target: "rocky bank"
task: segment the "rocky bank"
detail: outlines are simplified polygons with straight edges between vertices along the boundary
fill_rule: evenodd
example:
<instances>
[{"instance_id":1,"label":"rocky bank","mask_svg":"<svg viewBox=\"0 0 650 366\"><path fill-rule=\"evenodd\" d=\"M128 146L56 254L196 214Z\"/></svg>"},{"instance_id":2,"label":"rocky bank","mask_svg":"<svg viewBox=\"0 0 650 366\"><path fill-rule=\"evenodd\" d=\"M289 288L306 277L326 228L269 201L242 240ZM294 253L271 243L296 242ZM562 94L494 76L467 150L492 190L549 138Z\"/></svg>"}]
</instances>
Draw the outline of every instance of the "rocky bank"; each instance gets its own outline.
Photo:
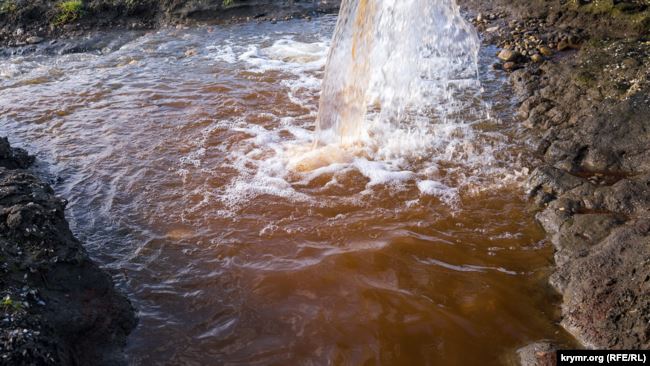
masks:
<instances>
[{"instance_id":1,"label":"rocky bank","mask_svg":"<svg viewBox=\"0 0 650 366\"><path fill-rule=\"evenodd\" d=\"M167 26L180 26L200 23L219 24L246 21L277 21L295 18L308 18L320 14L337 12L341 0L58 0L0 0L0 45L19 49L15 52L22 53L35 49L37 44L46 43L53 45L58 42L59 46L68 42L79 43L77 38L88 35L92 31L135 30L144 30ZM52 47L57 52L84 52L95 48L88 42L82 42L78 47Z\"/></svg>"},{"instance_id":2,"label":"rocky bank","mask_svg":"<svg viewBox=\"0 0 650 366\"><path fill-rule=\"evenodd\" d=\"M650 2L646 0L618 1L504 1L486 2L464 0L460 2L488 42L501 46L495 68L508 70L519 103L518 118L530 138L528 142L538 158L527 184L527 191L536 210L536 217L546 231L555 249L556 270L549 281L563 296L561 325L587 348L620 349L650 349ZM554 364L554 350L550 342L542 341L519 350L522 364Z\"/></svg>"},{"instance_id":3,"label":"rocky bank","mask_svg":"<svg viewBox=\"0 0 650 366\"><path fill-rule=\"evenodd\" d=\"M0 259L0 365L120 365L126 363L122 351L127 336L136 324L135 312L128 300L116 290L110 277L89 259L82 245L72 234L64 217L65 201L55 195L51 187L26 170L34 159L23 150L11 147L5 137L0 142Z\"/></svg>"}]
</instances>

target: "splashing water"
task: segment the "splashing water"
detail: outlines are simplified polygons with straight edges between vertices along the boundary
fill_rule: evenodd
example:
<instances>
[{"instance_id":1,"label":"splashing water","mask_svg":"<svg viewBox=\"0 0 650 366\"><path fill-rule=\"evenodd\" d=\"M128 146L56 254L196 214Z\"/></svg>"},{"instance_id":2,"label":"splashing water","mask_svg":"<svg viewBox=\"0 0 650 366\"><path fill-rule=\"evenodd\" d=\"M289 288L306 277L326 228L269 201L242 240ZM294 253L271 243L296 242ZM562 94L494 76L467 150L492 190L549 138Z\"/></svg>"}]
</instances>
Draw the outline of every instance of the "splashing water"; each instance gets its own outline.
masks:
<instances>
[{"instance_id":1,"label":"splashing water","mask_svg":"<svg viewBox=\"0 0 650 366\"><path fill-rule=\"evenodd\" d=\"M294 172L310 172L337 164L354 167L370 180L368 186L413 181L422 194L438 196L449 203L457 201L462 185L470 191L483 190L475 182L485 175L504 175L503 171L495 172L495 145L486 142L474 143L477 133L473 125L489 118L487 109L480 100L481 86L478 80L478 57L480 43L474 30L461 16L459 9L454 0L408 0L404 1L363 0L343 2L328 57L322 84L313 148L301 146L287 149L288 169ZM459 167L470 174L455 174L455 167ZM440 175L441 165L453 166Z\"/></svg>"},{"instance_id":2,"label":"splashing water","mask_svg":"<svg viewBox=\"0 0 650 366\"><path fill-rule=\"evenodd\" d=\"M367 137L366 115L369 108L374 116L374 124L384 124L393 129L412 128L411 134L427 135L430 129L426 127L432 117L439 123L448 122L448 118L458 107L454 89L478 86L477 77L479 43L475 33L460 15L458 7L453 0L410 0L402 1L363 0L343 2L326 68L319 108L317 125L319 142L329 143L339 140L344 143L351 143Z\"/></svg>"},{"instance_id":3,"label":"splashing water","mask_svg":"<svg viewBox=\"0 0 650 366\"><path fill-rule=\"evenodd\" d=\"M408 0L396 2L385 0L345 1L342 5L329 51L327 42L305 42L292 39L281 40L261 49L253 47L239 57L261 73L277 70L297 74L301 82L292 84L291 100L310 110L316 120L316 132L287 115L281 131L274 132L245 124L242 132L254 135L240 155L235 152L231 165L241 174L221 195L225 203L233 208L260 195L269 194L300 201L311 201L314 191L306 193L299 188L325 177L330 177L322 186L322 192L339 183L342 176L354 170L367 179L366 189L358 193L370 193L374 187L391 187L400 190L415 189L424 195L435 196L455 207L462 193L481 191L516 181L519 175L512 173L512 164L503 164L503 135L482 133L474 127L489 119L488 112L480 97L482 89L478 79L479 41L473 28L462 17L454 0ZM304 88L320 94L318 110L313 110L312 100L299 96ZM228 128L238 128L242 124L229 122ZM319 70L326 65L321 85ZM328 204L319 199L316 204Z\"/></svg>"}]
</instances>

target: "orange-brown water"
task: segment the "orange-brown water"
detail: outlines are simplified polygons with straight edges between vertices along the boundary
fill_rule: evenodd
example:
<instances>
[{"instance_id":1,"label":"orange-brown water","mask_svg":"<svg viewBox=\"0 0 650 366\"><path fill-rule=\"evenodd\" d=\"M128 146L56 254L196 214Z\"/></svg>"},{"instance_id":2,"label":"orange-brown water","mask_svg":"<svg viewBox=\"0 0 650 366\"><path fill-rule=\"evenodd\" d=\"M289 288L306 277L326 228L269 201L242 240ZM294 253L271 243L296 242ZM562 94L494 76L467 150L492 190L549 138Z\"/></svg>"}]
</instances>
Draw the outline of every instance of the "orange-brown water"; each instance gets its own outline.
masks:
<instances>
[{"instance_id":1,"label":"orange-brown water","mask_svg":"<svg viewBox=\"0 0 650 366\"><path fill-rule=\"evenodd\" d=\"M445 184L441 191L421 190L412 179L371 181L362 172L369 162L338 166L308 178L285 167L272 156L286 154L288 140L301 152L301 135L313 132L327 41L333 32L334 18L327 17L314 21L163 31L138 37L103 53L4 59L0 61L0 132L40 155L38 170L51 178L57 192L70 200L68 214L75 234L86 243L91 255L108 270L139 310L140 324L129 340L128 353L131 365L435 365L502 364L507 354L530 341L546 338L571 342L557 325L558 300L546 284L553 254L523 201L517 173L522 150L514 141L517 129L510 127L508 94L501 79L483 66L482 79L494 118L473 125L473 150L498 145L484 163L500 169L483 171L459 161L436 161L438 179ZM300 55L270 52L280 39L304 42ZM474 109L463 112L468 120L482 119ZM417 161L411 164L418 175L425 163Z\"/></svg>"}]
</instances>

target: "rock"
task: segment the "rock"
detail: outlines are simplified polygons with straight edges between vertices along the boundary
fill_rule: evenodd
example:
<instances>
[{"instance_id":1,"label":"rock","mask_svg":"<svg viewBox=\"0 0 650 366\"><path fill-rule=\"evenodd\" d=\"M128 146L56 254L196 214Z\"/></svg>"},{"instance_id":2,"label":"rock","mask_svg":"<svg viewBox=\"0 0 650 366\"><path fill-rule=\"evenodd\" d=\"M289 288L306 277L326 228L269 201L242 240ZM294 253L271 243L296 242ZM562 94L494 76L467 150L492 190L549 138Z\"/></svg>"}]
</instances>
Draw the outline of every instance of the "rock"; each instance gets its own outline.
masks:
<instances>
[{"instance_id":1,"label":"rock","mask_svg":"<svg viewBox=\"0 0 650 366\"><path fill-rule=\"evenodd\" d=\"M572 262L557 270L565 281L562 325L582 343L588 347L607 349L615 348L628 349L646 349L650 344L650 337L648 333L647 317L650 312L650 233L650 219L637 219L617 228L603 240L594 246L581 258Z\"/></svg>"},{"instance_id":2,"label":"rock","mask_svg":"<svg viewBox=\"0 0 650 366\"><path fill-rule=\"evenodd\" d=\"M567 172L551 166L546 165L537 168L532 172L526 184L526 189L530 197L532 197L540 192L547 192L557 197L586 182L586 180L572 175Z\"/></svg>"},{"instance_id":3,"label":"rock","mask_svg":"<svg viewBox=\"0 0 650 366\"><path fill-rule=\"evenodd\" d=\"M126 342L126 336L136 325L135 313L129 301L115 289L110 276L89 259L81 243L73 236L65 219L65 201L57 197L51 187L23 168L25 163L18 152L7 143L6 139L0 139L0 163L0 253L0 292L6 301L20 302L22 306L2 310L6 317L0 324L0 365L127 365L122 350ZM12 271L8 276L5 269Z\"/></svg>"},{"instance_id":4,"label":"rock","mask_svg":"<svg viewBox=\"0 0 650 366\"><path fill-rule=\"evenodd\" d=\"M548 341L540 341L524 347L517 350L517 352L521 366L555 366L557 362L556 357L556 346Z\"/></svg>"},{"instance_id":5,"label":"rock","mask_svg":"<svg viewBox=\"0 0 650 366\"><path fill-rule=\"evenodd\" d=\"M507 62L513 61L517 60L520 56L519 52L507 49L502 49L499 53L497 57L501 60Z\"/></svg>"},{"instance_id":6,"label":"rock","mask_svg":"<svg viewBox=\"0 0 650 366\"><path fill-rule=\"evenodd\" d=\"M536 53L530 56L531 60L532 61L538 63L543 61L544 60L543 58L540 54Z\"/></svg>"},{"instance_id":7,"label":"rock","mask_svg":"<svg viewBox=\"0 0 650 366\"><path fill-rule=\"evenodd\" d=\"M43 38L41 37L36 36L33 36L29 37L24 41L28 44L35 44L39 43L43 41Z\"/></svg>"},{"instance_id":8,"label":"rock","mask_svg":"<svg viewBox=\"0 0 650 366\"><path fill-rule=\"evenodd\" d=\"M554 243L557 249L555 255L556 265L562 266L588 252L592 246L604 239L612 230L623 222L613 214L609 213L595 213L593 214L578 214L574 215L559 228L558 235Z\"/></svg>"},{"instance_id":9,"label":"rock","mask_svg":"<svg viewBox=\"0 0 650 366\"><path fill-rule=\"evenodd\" d=\"M30 155L24 150L20 148L14 148L10 146L8 139L5 137L0 139L0 166L9 169L25 169L29 167L34 161L34 157Z\"/></svg>"},{"instance_id":10,"label":"rock","mask_svg":"<svg viewBox=\"0 0 650 366\"><path fill-rule=\"evenodd\" d=\"M25 33L23 29L21 28L17 28L14 33L15 36L19 37L23 35Z\"/></svg>"},{"instance_id":11,"label":"rock","mask_svg":"<svg viewBox=\"0 0 650 366\"><path fill-rule=\"evenodd\" d=\"M565 40L561 40L558 44L557 46L557 50L559 51L563 51L569 48L570 47L569 43Z\"/></svg>"},{"instance_id":12,"label":"rock","mask_svg":"<svg viewBox=\"0 0 650 366\"><path fill-rule=\"evenodd\" d=\"M493 27L487 28L485 31L489 33L493 33L498 31L499 30L499 26L495 26Z\"/></svg>"},{"instance_id":13,"label":"rock","mask_svg":"<svg viewBox=\"0 0 650 366\"><path fill-rule=\"evenodd\" d=\"M503 69L507 71L512 71L520 67L517 63L513 62L509 61L511 62L505 62L503 65Z\"/></svg>"},{"instance_id":14,"label":"rock","mask_svg":"<svg viewBox=\"0 0 650 366\"><path fill-rule=\"evenodd\" d=\"M544 46L542 46L538 48L538 50L542 55L546 57L550 57L553 56L554 52L548 47Z\"/></svg>"}]
</instances>

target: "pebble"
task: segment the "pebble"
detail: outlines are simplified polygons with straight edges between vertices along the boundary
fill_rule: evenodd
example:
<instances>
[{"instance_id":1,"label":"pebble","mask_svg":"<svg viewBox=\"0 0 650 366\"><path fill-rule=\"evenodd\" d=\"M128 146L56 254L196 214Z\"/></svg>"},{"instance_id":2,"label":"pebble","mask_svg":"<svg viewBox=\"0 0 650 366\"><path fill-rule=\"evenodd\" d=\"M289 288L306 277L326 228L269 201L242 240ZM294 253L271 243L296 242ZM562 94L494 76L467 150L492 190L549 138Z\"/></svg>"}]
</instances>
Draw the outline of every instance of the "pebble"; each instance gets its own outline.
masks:
<instances>
[{"instance_id":1,"label":"pebble","mask_svg":"<svg viewBox=\"0 0 650 366\"><path fill-rule=\"evenodd\" d=\"M554 53L550 48L545 46L542 46L538 48L538 50L543 56L547 57L551 57Z\"/></svg>"},{"instance_id":2,"label":"pebble","mask_svg":"<svg viewBox=\"0 0 650 366\"><path fill-rule=\"evenodd\" d=\"M41 37L35 36L31 36L26 39L26 43L29 44L35 44L39 43L43 41L43 38Z\"/></svg>"},{"instance_id":3,"label":"pebble","mask_svg":"<svg viewBox=\"0 0 650 366\"><path fill-rule=\"evenodd\" d=\"M543 57L540 54L536 53L530 57L532 61L538 63L543 61Z\"/></svg>"},{"instance_id":4,"label":"pebble","mask_svg":"<svg viewBox=\"0 0 650 366\"><path fill-rule=\"evenodd\" d=\"M519 58L520 54L516 51L506 49L502 49L504 50L500 51L497 57L503 61L510 62L508 61L513 61Z\"/></svg>"},{"instance_id":5,"label":"pebble","mask_svg":"<svg viewBox=\"0 0 650 366\"><path fill-rule=\"evenodd\" d=\"M514 62L510 61L509 62L505 62L503 65L503 69L508 71L512 71L516 69L518 65Z\"/></svg>"},{"instance_id":6,"label":"pebble","mask_svg":"<svg viewBox=\"0 0 650 366\"><path fill-rule=\"evenodd\" d=\"M566 40L562 40L558 43L557 48L558 51L563 51L569 48L570 47L568 42Z\"/></svg>"}]
</instances>

